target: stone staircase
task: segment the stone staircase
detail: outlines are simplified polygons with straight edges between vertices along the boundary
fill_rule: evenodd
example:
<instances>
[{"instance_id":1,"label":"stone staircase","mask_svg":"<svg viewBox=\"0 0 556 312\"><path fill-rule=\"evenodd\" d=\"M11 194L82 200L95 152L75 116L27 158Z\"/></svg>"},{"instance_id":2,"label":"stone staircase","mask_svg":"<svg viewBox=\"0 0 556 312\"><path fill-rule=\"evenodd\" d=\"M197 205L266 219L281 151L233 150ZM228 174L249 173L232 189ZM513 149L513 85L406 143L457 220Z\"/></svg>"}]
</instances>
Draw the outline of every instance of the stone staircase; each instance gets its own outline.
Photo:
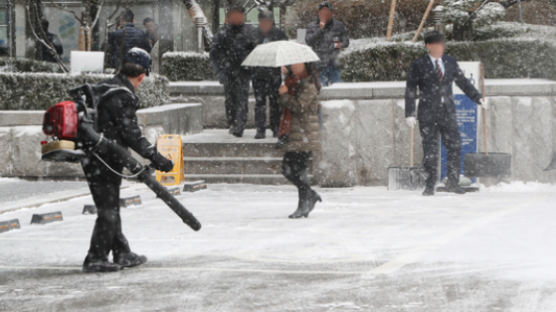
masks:
<instances>
[{"instance_id":1,"label":"stone staircase","mask_svg":"<svg viewBox=\"0 0 556 312\"><path fill-rule=\"evenodd\" d=\"M183 146L186 181L204 180L208 183L237 183L260 184L284 184L288 181L281 175L282 151L275 149L276 139L272 138L269 130L267 134L270 138L259 140L254 140L255 130L246 130L243 138L238 138L231 136L226 129L205 129L202 133L183 137Z\"/></svg>"}]
</instances>

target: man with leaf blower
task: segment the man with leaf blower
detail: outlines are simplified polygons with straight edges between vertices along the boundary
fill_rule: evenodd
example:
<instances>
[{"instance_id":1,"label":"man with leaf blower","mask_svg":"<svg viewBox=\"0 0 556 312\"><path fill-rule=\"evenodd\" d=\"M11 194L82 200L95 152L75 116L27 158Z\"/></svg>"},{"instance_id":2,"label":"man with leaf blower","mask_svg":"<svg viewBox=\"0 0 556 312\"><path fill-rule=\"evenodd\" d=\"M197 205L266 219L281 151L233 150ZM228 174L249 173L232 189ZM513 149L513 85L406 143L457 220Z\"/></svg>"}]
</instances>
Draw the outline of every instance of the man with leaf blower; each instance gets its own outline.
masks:
<instances>
[{"instance_id":1,"label":"man with leaf blower","mask_svg":"<svg viewBox=\"0 0 556 312\"><path fill-rule=\"evenodd\" d=\"M98 215L92 235L89 251L83 265L83 272L114 272L123 268L137 266L146 262L147 258L131 252L129 244L122 231L120 212L120 187L122 179L122 172L124 165L118 155L108 154L89 155L81 161L92 196L98 211ZM173 169L174 163L160 154L156 149L142 134L137 122L136 111L139 107L139 101L135 93L145 77L149 75L151 63L151 58L145 50L138 48L133 48L125 54L120 72L113 78L99 85L99 92L100 96L97 115L97 128L104 138L110 140L125 148L131 148L144 158L148 159L152 162L151 166L159 170L168 172ZM112 252L113 262L109 262L108 256Z\"/></svg>"}]
</instances>

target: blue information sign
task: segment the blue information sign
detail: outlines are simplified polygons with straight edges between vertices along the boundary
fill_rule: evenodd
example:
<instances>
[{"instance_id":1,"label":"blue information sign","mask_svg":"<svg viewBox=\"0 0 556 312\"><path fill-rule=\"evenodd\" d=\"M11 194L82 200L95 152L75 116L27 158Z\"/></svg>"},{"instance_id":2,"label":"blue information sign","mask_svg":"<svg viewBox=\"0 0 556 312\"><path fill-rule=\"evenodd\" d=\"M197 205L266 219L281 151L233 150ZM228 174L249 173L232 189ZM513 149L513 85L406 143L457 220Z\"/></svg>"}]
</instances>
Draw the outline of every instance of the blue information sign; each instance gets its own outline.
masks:
<instances>
[{"instance_id":1,"label":"blue information sign","mask_svg":"<svg viewBox=\"0 0 556 312\"><path fill-rule=\"evenodd\" d=\"M455 94L454 98L456 106L456 111L461 140L462 149L461 162L461 173L463 173L464 155L468 153L476 153L478 147L477 136L478 114L478 108L475 102L465 95L461 94ZM441 171L441 178L444 179L447 175L447 159L446 150L442 144Z\"/></svg>"}]
</instances>

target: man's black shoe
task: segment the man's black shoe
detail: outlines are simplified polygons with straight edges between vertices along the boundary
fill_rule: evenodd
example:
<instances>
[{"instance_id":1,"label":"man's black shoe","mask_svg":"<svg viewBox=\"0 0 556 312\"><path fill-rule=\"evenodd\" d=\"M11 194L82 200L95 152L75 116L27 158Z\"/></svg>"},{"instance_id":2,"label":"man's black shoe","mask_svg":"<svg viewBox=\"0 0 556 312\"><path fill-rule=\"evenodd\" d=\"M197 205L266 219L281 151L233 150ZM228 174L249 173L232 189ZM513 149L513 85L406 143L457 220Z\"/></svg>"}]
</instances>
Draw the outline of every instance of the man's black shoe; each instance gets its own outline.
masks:
<instances>
[{"instance_id":1,"label":"man's black shoe","mask_svg":"<svg viewBox=\"0 0 556 312\"><path fill-rule=\"evenodd\" d=\"M241 132L233 132L232 134L236 137L240 138L243 137L243 131L239 131Z\"/></svg>"},{"instance_id":2,"label":"man's black shoe","mask_svg":"<svg viewBox=\"0 0 556 312\"><path fill-rule=\"evenodd\" d=\"M456 184L454 185L447 185L445 189L446 189L446 193L447 192L458 194L464 194L466 193L465 189L464 189L460 186Z\"/></svg>"},{"instance_id":3,"label":"man's black shoe","mask_svg":"<svg viewBox=\"0 0 556 312\"><path fill-rule=\"evenodd\" d=\"M129 268L141 265L147 262L147 257L142 255L138 255L132 252L130 252L125 254L114 256L114 262L121 266L122 267Z\"/></svg>"},{"instance_id":4,"label":"man's black shoe","mask_svg":"<svg viewBox=\"0 0 556 312\"><path fill-rule=\"evenodd\" d=\"M423 194L423 196L434 196L435 192L435 191L434 187L431 187L427 186L424 191Z\"/></svg>"},{"instance_id":5,"label":"man's black shoe","mask_svg":"<svg viewBox=\"0 0 556 312\"><path fill-rule=\"evenodd\" d=\"M91 261L87 259L86 259L84 263L82 268L83 272L88 273L99 273L116 272L121 270L123 268L119 264L113 263L106 260L95 260Z\"/></svg>"},{"instance_id":6,"label":"man's black shoe","mask_svg":"<svg viewBox=\"0 0 556 312\"><path fill-rule=\"evenodd\" d=\"M255 139L265 139L266 137L266 131L262 129L258 129L260 130L257 130L257 132L255 136Z\"/></svg>"}]
</instances>

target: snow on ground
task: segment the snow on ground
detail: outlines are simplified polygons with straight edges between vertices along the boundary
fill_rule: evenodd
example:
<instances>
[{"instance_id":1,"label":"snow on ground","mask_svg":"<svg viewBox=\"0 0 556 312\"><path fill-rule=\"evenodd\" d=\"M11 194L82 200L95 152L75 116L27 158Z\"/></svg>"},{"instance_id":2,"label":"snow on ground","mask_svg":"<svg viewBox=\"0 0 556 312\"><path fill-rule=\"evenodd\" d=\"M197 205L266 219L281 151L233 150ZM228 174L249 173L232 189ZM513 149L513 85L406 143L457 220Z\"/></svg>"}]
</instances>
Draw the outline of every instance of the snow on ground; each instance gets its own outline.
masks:
<instances>
[{"instance_id":1,"label":"snow on ground","mask_svg":"<svg viewBox=\"0 0 556 312\"><path fill-rule=\"evenodd\" d=\"M515 183L490 188L478 193L461 196L441 194L433 198L424 198L417 192L388 192L384 187L361 187L342 189L320 189L324 201L307 220L287 220L297 203L295 188L288 186L210 185L207 191L181 194L178 198L204 223L201 232L193 232L143 186L135 185L121 191L123 196L141 194L144 205L122 209L124 230L134 250L149 256L149 263L144 267L107 275L83 275L79 270L87 249L94 216L80 215L83 205L92 202L89 196L41 207L0 214L0 219L21 218L22 230L0 234L0 311L340 311L556 311L556 244L552 241L556 234L556 186ZM65 221L42 226L29 225L31 213L63 210Z\"/></svg>"}]
</instances>

